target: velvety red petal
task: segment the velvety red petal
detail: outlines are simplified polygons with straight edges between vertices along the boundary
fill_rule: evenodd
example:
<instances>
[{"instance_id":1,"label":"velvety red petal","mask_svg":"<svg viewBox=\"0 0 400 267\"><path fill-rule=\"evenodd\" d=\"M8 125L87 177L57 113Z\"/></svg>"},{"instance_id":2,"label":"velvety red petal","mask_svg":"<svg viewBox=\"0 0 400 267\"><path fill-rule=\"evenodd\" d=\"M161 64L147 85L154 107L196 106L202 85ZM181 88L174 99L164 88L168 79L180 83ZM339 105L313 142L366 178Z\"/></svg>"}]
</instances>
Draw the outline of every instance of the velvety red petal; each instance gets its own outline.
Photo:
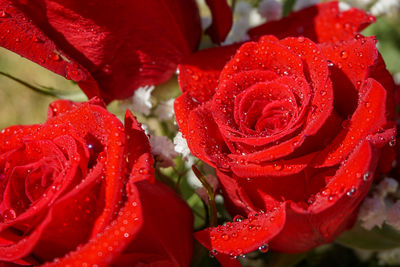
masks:
<instances>
[{"instance_id":1,"label":"velvety red petal","mask_svg":"<svg viewBox=\"0 0 400 267\"><path fill-rule=\"evenodd\" d=\"M286 75L292 75L301 77L303 76L302 63L299 57L283 45L280 45L277 39L273 36L263 36L258 43L252 42L248 42L242 45L237 51L233 59L228 62L221 73L220 80L224 81L231 78L238 73L245 71L256 70L266 70L273 71L281 76Z\"/></svg>"},{"instance_id":2,"label":"velvety red petal","mask_svg":"<svg viewBox=\"0 0 400 267\"><path fill-rule=\"evenodd\" d=\"M101 232L86 243L64 257L43 266L52 266L81 265L85 263L89 265L94 265L103 266L108 265L119 256L122 252L135 237L143 224L142 209L139 197L139 194L135 185L132 183L128 185L127 196L127 200L124 205L119 211L118 216L114 221Z\"/></svg>"},{"instance_id":3,"label":"velvety red petal","mask_svg":"<svg viewBox=\"0 0 400 267\"><path fill-rule=\"evenodd\" d=\"M178 66L179 73L178 78L179 84L183 94L176 99L174 103L174 108L177 122L181 132L185 137L187 134L187 122L189 115L189 113L202 103L211 99L215 92L217 86L220 73L223 67L226 63L232 57L239 45L236 44L227 46L201 50L187 57L183 63Z\"/></svg>"},{"instance_id":4,"label":"velvety red petal","mask_svg":"<svg viewBox=\"0 0 400 267\"><path fill-rule=\"evenodd\" d=\"M237 256L251 252L263 246L267 247L270 240L276 236L282 229L286 221L285 203L282 203L281 205L270 211L265 213L258 213L251 215L247 218L240 221L229 222L224 225L205 229L205 230L195 233L196 239L204 246L210 250L234 256Z\"/></svg>"},{"instance_id":5,"label":"velvety red petal","mask_svg":"<svg viewBox=\"0 0 400 267\"><path fill-rule=\"evenodd\" d=\"M218 170L216 170L217 175L219 179L221 188L223 192L225 205L231 214L241 214L243 215L257 212L258 209L247 195L247 194L241 186L238 179L232 177Z\"/></svg>"},{"instance_id":6,"label":"velvety red petal","mask_svg":"<svg viewBox=\"0 0 400 267\"><path fill-rule=\"evenodd\" d=\"M376 41L374 37L360 37L357 38L335 43L336 44L329 43L321 44L320 46L324 54L329 61L331 76L331 80L333 81L334 95L334 102L335 110L344 118L352 114L356 108L358 97L358 92L365 81L369 76L371 66L374 66L378 53L376 47Z\"/></svg>"},{"instance_id":7,"label":"velvety red petal","mask_svg":"<svg viewBox=\"0 0 400 267\"><path fill-rule=\"evenodd\" d=\"M346 158L358 143L369 135L375 133L380 129L386 125L386 90L376 81L372 79L368 79L365 83L363 89L366 93L360 99L358 107L345 127L332 142L332 143L325 148L316 159L314 164L319 167L332 166L341 162Z\"/></svg>"},{"instance_id":8,"label":"velvety red petal","mask_svg":"<svg viewBox=\"0 0 400 267\"><path fill-rule=\"evenodd\" d=\"M303 61L305 74L309 77L311 83L312 93L313 96L310 104L312 109L310 112L305 124L304 134L309 135L313 135L320 129L332 112L333 104L333 94L332 85L328 78L329 73L326 58L319 47L311 41L303 37L297 38L288 38L281 41L280 43L287 46L292 51L299 54Z\"/></svg>"},{"instance_id":9,"label":"velvety red petal","mask_svg":"<svg viewBox=\"0 0 400 267\"><path fill-rule=\"evenodd\" d=\"M287 222L284 228L279 235L275 237L271 243L271 247L279 251L290 252L294 253L306 251L320 244L330 242L336 238L342 231L351 226L356 215L356 209L369 190L372 180L373 172L376 166L376 159L371 155L378 152L372 149L368 141L364 140L354 151L350 156L345 164L342 165L326 186L317 194L313 197L313 201L309 208L305 209L294 203L288 204L287 217Z\"/></svg>"},{"instance_id":10,"label":"velvety red petal","mask_svg":"<svg viewBox=\"0 0 400 267\"><path fill-rule=\"evenodd\" d=\"M378 81L387 91L387 101L386 105L387 111L387 117L389 121L393 121L394 120L395 112L395 105L396 107L395 100L395 86L394 82L393 77L388 70L387 71L386 65L381 55L382 54L378 54L378 57L375 63L375 65L370 68L369 77L370 77Z\"/></svg>"},{"instance_id":11,"label":"velvety red petal","mask_svg":"<svg viewBox=\"0 0 400 267\"><path fill-rule=\"evenodd\" d=\"M205 33L209 35L214 43L219 44L224 41L230 30L232 26L233 20L232 11L229 6L226 0L206 0L206 2L211 11L212 17L212 24L206 29Z\"/></svg>"},{"instance_id":12,"label":"velvety red petal","mask_svg":"<svg viewBox=\"0 0 400 267\"><path fill-rule=\"evenodd\" d=\"M225 154L229 151L222 137L209 109L209 104L206 103L190 113L188 125L189 133L187 137L189 148L194 155L212 166L217 166L221 168L229 168L228 162L229 160Z\"/></svg>"},{"instance_id":13,"label":"velvety red petal","mask_svg":"<svg viewBox=\"0 0 400 267\"><path fill-rule=\"evenodd\" d=\"M273 146L264 149L259 151L248 153L242 153L241 155L237 154L233 154L227 155L232 159L236 161L242 162L257 162L270 161L275 160L290 154L302 145L305 139L306 139L304 135L297 135L297 136Z\"/></svg>"},{"instance_id":14,"label":"velvety red petal","mask_svg":"<svg viewBox=\"0 0 400 267\"><path fill-rule=\"evenodd\" d=\"M317 152L314 152L302 157L286 160L256 164L252 163L234 164L233 163L231 168L234 174L239 177L246 178L256 177L271 176L285 176L298 173L305 169L311 161L315 156Z\"/></svg>"},{"instance_id":15,"label":"velvety red petal","mask_svg":"<svg viewBox=\"0 0 400 267\"><path fill-rule=\"evenodd\" d=\"M158 182L151 184L146 181L136 182L143 211L143 225L139 232L122 254L118 260L113 263L117 266L127 266L139 262L142 264L148 264L153 266L155 257L159 261L163 260L167 265L176 266L189 266L192 258L193 248L193 217L190 210L186 204L180 199L178 195L165 185ZM147 258L142 256L147 254Z\"/></svg>"},{"instance_id":16,"label":"velvety red petal","mask_svg":"<svg viewBox=\"0 0 400 267\"><path fill-rule=\"evenodd\" d=\"M263 35L270 34L276 36L281 39L287 37L302 36L307 37L314 41L319 43L350 39L358 32L362 30L371 23L375 21L374 17L361 10L353 8L343 12L339 10L338 2L333 2L321 3L301 10L297 12L293 12L287 17L277 21L272 21L251 29L248 33L253 40Z\"/></svg>"},{"instance_id":17,"label":"velvety red petal","mask_svg":"<svg viewBox=\"0 0 400 267\"><path fill-rule=\"evenodd\" d=\"M110 221L113 217L114 211L118 208L117 204L121 197L120 191L122 187L121 178L124 168L126 152L124 146L126 137L122 123L117 118L102 107L88 103L83 103L73 112L66 113L64 116L59 116L48 120L47 123L60 124L67 120L73 128L77 131L79 136L84 136L91 135L101 142L106 152L107 163L105 171L106 188L105 199L106 206L103 213L98 220L95 227L97 232L104 228Z\"/></svg>"},{"instance_id":18,"label":"velvety red petal","mask_svg":"<svg viewBox=\"0 0 400 267\"><path fill-rule=\"evenodd\" d=\"M128 168L132 170L135 165L139 159L143 154L150 154L151 149L150 145L149 140L142 128L140 123L136 120L132 113L127 109L125 116L125 131L127 139L127 150L128 164ZM153 162L151 159L147 164L148 166L145 167L140 164L141 168L151 169ZM150 175L153 173L146 173ZM144 169L142 171L143 174ZM137 171L140 172L140 170Z\"/></svg>"},{"instance_id":19,"label":"velvety red petal","mask_svg":"<svg viewBox=\"0 0 400 267\"><path fill-rule=\"evenodd\" d=\"M82 88L89 97L100 95L100 91L96 82L86 68L82 65L79 59L70 54L65 51L66 47L58 43L44 32L42 28L36 26L34 22L24 13L15 1L1 0L0 7L5 16L1 18L0 33L3 38L0 39L0 46L4 47L58 74L74 81L82 84Z\"/></svg>"},{"instance_id":20,"label":"velvety red petal","mask_svg":"<svg viewBox=\"0 0 400 267\"><path fill-rule=\"evenodd\" d=\"M214 95L212 107L213 116L215 119L221 130L228 139L234 138L235 134L240 136L243 134L238 129L239 119L237 115L234 111L235 101L236 96L249 87L256 83L269 81L278 78L278 75L271 71L244 71L239 73L231 79L227 80L222 80L219 85L217 93Z\"/></svg>"},{"instance_id":21,"label":"velvety red petal","mask_svg":"<svg viewBox=\"0 0 400 267\"><path fill-rule=\"evenodd\" d=\"M32 60L62 75L66 75L77 82L89 97L100 94L108 102L114 99L123 99L132 95L135 89L141 86L161 83L170 78L175 71L177 65L185 55L190 54L197 46L201 33L200 21L196 3L192 0L157 1L153 0L145 2L137 1L99 2L61 1L43 0L34 4L24 1L14 1L2 0L3 11L10 16L1 19L8 24L2 23L2 35L7 37L2 45L18 53L26 55ZM87 86L94 83L92 77L97 81L100 91L95 86ZM26 16L24 22L21 16Z\"/></svg>"}]
</instances>

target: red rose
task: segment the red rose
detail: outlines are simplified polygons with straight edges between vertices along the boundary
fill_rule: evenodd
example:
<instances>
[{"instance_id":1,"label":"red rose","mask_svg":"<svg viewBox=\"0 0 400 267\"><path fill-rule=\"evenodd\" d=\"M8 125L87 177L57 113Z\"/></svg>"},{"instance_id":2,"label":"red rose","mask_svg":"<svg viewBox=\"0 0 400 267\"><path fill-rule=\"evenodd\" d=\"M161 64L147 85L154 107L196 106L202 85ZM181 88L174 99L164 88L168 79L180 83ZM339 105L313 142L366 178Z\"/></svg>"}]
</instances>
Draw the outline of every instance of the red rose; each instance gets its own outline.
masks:
<instances>
[{"instance_id":1,"label":"red rose","mask_svg":"<svg viewBox=\"0 0 400 267\"><path fill-rule=\"evenodd\" d=\"M75 103L68 101L56 101L50 105L47 122L41 125L13 126L0 131L0 262L20 264L69 266L104 266L112 263L121 266L140 264L147 264L181 266L189 265L192 252L192 216L189 208L167 187L155 181L152 166L153 162L147 137L133 116L128 112L125 119L125 128L117 118L106 110L99 100L93 99L87 103Z\"/></svg>"},{"instance_id":2,"label":"red rose","mask_svg":"<svg viewBox=\"0 0 400 267\"><path fill-rule=\"evenodd\" d=\"M275 250L286 252L301 252L330 241L353 223L359 203L368 192L381 150L395 135L393 120L393 82L376 48L375 38L362 36L356 33L374 19L360 10L352 9L340 13L336 2L318 5L293 14L288 18L253 29L250 34L257 37L262 31L276 34L280 39L272 35L263 36L256 42L247 42L241 46L235 45L200 51L179 66L179 81L183 94L175 101L175 112L179 126L193 154L216 168L228 209L237 218L225 225L206 229L196 233L196 238L215 254L237 256L259 248L262 252L268 250L268 245Z\"/></svg>"},{"instance_id":3,"label":"red rose","mask_svg":"<svg viewBox=\"0 0 400 267\"><path fill-rule=\"evenodd\" d=\"M123 99L131 96L136 89L141 86L163 83L171 77L182 58L196 49L201 36L200 18L195 0L140 1L118 0L110 1L42 0L33 2L20 0L0 0L0 7L0 45L25 57L60 75L77 82L88 97L101 96L107 102L116 99Z\"/></svg>"}]
</instances>

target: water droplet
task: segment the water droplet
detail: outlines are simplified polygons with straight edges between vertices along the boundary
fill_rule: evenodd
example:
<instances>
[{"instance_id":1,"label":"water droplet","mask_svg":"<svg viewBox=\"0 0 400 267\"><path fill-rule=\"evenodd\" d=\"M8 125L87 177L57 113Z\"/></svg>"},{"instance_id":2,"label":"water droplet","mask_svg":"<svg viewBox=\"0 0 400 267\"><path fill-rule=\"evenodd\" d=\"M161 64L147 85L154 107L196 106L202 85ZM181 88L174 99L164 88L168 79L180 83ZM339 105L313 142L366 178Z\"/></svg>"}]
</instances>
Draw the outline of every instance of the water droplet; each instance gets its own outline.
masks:
<instances>
[{"instance_id":1,"label":"water droplet","mask_svg":"<svg viewBox=\"0 0 400 267\"><path fill-rule=\"evenodd\" d=\"M4 11L0 11L0 17L3 18L7 17L9 15Z\"/></svg>"},{"instance_id":2,"label":"water droplet","mask_svg":"<svg viewBox=\"0 0 400 267\"><path fill-rule=\"evenodd\" d=\"M340 56L342 59L346 59L348 57L348 53L345 51L341 51L340 54Z\"/></svg>"},{"instance_id":3,"label":"water droplet","mask_svg":"<svg viewBox=\"0 0 400 267\"><path fill-rule=\"evenodd\" d=\"M371 177L372 173L370 172L366 172L363 176L363 180L366 181Z\"/></svg>"},{"instance_id":4,"label":"water droplet","mask_svg":"<svg viewBox=\"0 0 400 267\"><path fill-rule=\"evenodd\" d=\"M226 241L230 239L229 235L225 234L224 234L220 237L222 237L222 239Z\"/></svg>"},{"instance_id":5,"label":"water droplet","mask_svg":"<svg viewBox=\"0 0 400 267\"><path fill-rule=\"evenodd\" d=\"M59 61L61 59L59 55L58 54L54 54L52 57L53 60L55 61Z\"/></svg>"},{"instance_id":6,"label":"water droplet","mask_svg":"<svg viewBox=\"0 0 400 267\"><path fill-rule=\"evenodd\" d=\"M396 144L396 140L395 139L391 139L388 143L388 144L390 147L394 147Z\"/></svg>"},{"instance_id":7,"label":"water droplet","mask_svg":"<svg viewBox=\"0 0 400 267\"><path fill-rule=\"evenodd\" d=\"M275 164L273 165L274 169L274 170L279 171L281 171L283 169L283 165L279 164Z\"/></svg>"},{"instance_id":8,"label":"water droplet","mask_svg":"<svg viewBox=\"0 0 400 267\"><path fill-rule=\"evenodd\" d=\"M218 253L217 251L213 249L214 250L210 250L209 252L209 256L210 258L214 258Z\"/></svg>"},{"instance_id":9,"label":"water droplet","mask_svg":"<svg viewBox=\"0 0 400 267\"><path fill-rule=\"evenodd\" d=\"M299 40L297 41L301 43L305 41L305 38L303 36L300 36L300 38L299 36L297 40Z\"/></svg>"},{"instance_id":10,"label":"water droplet","mask_svg":"<svg viewBox=\"0 0 400 267\"><path fill-rule=\"evenodd\" d=\"M262 245L257 249L261 252L264 253L268 252L269 248L269 245L268 244L264 244Z\"/></svg>"},{"instance_id":11,"label":"water droplet","mask_svg":"<svg viewBox=\"0 0 400 267\"><path fill-rule=\"evenodd\" d=\"M353 196L356 191L356 189L357 188L353 187L346 193L348 197L349 196Z\"/></svg>"},{"instance_id":12,"label":"water droplet","mask_svg":"<svg viewBox=\"0 0 400 267\"><path fill-rule=\"evenodd\" d=\"M327 196L331 193L331 189L330 188L326 188L321 192L323 196Z\"/></svg>"},{"instance_id":13,"label":"water droplet","mask_svg":"<svg viewBox=\"0 0 400 267\"><path fill-rule=\"evenodd\" d=\"M236 215L233 219L234 222L240 222L244 220L244 217L240 215Z\"/></svg>"},{"instance_id":14,"label":"water droplet","mask_svg":"<svg viewBox=\"0 0 400 267\"><path fill-rule=\"evenodd\" d=\"M2 216L3 214L3 218L5 222L12 220L14 220L17 216L15 210L11 209L6 209L5 211L4 209Z\"/></svg>"}]
</instances>

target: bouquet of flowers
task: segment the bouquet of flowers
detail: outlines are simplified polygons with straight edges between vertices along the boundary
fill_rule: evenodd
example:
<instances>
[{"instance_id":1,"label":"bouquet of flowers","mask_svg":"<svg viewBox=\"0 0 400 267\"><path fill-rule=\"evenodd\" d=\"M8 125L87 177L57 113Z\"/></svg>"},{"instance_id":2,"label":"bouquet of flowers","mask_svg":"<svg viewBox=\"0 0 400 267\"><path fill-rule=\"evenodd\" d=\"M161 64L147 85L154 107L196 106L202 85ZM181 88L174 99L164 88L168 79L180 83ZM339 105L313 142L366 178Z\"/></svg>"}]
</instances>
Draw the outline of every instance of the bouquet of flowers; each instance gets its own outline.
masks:
<instances>
[{"instance_id":1,"label":"bouquet of flowers","mask_svg":"<svg viewBox=\"0 0 400 267\"><path fill-rule=\"evenodd\" d=\"M400 57L400 2L393 0L350 0L345 2L298 0L114 0L56 0L0 0L0 107L0 266L273 266L355 266L400 265L400 196L398 188L400 174L397 138L400 70L396 57Z\"/></svg>"}]
</instances>

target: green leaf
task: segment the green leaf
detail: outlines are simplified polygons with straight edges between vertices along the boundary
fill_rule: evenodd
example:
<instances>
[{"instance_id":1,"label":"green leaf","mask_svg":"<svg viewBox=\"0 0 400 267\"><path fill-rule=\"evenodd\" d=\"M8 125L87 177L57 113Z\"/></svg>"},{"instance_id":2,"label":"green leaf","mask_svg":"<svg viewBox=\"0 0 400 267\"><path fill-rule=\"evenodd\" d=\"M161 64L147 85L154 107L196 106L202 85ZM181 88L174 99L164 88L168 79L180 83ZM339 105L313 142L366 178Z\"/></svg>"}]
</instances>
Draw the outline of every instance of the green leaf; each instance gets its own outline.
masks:
<instances>
[{"instance_id":1,"label":"green leaf","mask_svg":"<svg viewBox=\"0 0 400 267\"><path fill-rule=\"evenodd\" d=\"M52 96L58 98L63 99L67 99L75 101L85 101L88 99L87 98L81 90L73 91L67 91L57 90L51 87L43 86L40 85L36 86L29 83L10 74L0 71L0 75L2 75L26 87L27 88L44 95Z\"/></svg>"},{"instance_id":2,"label":"green leaf","mask_svg":"<svg viewBox=\"0 0 400 267\"><path fill-rule=\"evenodd\" d=\"M293 10L293 8L296 2L296 0L286 0L285 2L284 0L283 9L283 17L285 17L289 15Z\"/></svg>"},{"instance_id":3,"label":"green leaf","mask_svg":"<svg viewBox=\"0 0 400 267\"><path fill-rule=\"evenodd\" d=\"M381 250L392 249L400 247L400 232L389 226L385 224L381 228L375 227L369 231L363 228L358 224L353 227L355 228L345 232L336 239L338 243L348 247L355 248L371 250Z\"/></svg>"}]
</instances>

